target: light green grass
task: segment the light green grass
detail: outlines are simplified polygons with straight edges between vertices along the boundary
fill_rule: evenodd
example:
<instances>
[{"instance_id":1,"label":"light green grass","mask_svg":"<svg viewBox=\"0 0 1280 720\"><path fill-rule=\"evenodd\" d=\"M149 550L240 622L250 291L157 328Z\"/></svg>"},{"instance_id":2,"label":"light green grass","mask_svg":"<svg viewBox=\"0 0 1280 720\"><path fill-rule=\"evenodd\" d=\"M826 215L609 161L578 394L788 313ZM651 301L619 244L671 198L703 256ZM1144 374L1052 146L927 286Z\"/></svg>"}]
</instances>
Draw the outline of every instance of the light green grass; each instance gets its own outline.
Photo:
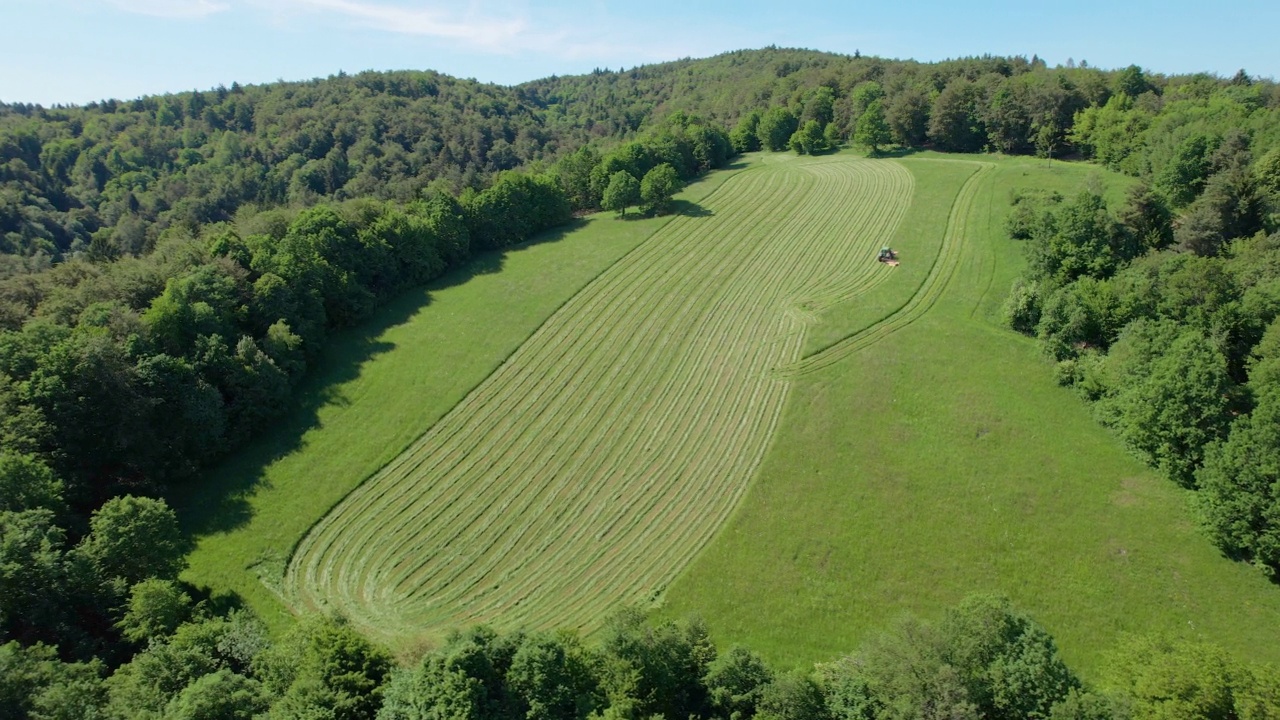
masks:
<instances>
[{"instance_id":1,"label":"light green grass","mask_svg":"<svg viewBox=\"0 0 1280 720\"><path fill-rule=\"evenodd\" d=\"M674 223L592 218L584 228L495 257L390 307L361 332L336 338L295 412L180 502L199 543L186 578L220 592L236 592L279 629L292 617L280 594L301 607L338 607L404 648L412 634L478 618L501 626L559 624L589 628L614 600L657 601L667 616L701 613L720 642L747 644L786 666L831 659L905 612L933 617L972 591L1002 591L1050 628L1073 663L1090 674L1121 633L1161 631L1211 638L1247 659L1280 660L1280 592L1248 567L1222 559L1196 530L1183 493L1132 460L1071 393L1056 386L1034 343L998 326L999 305L1022 263L1021 249L1001 232L1011 188L1027 185L1073 192L1096 170L1084 166L1003 158L927 154L877 162L910 171L915 191L894 231L894 203L876 202L852 184L840 198L821 197L815 173L834 172L849 156L806 159L775 155L742 174L718 173L687 191L702 209ZM733 416L732 397L754 397L756 423L774 402L777 430L767 442L690 407L731 387L717 402ZM441 457L500 464L494 471L420 472L407 466ZM890 271L872 260L883 238L863 231L868 222L887 229L905 264ZM611 466L633 468L651 452L653 470L625 483L607 472ZM746 267L788 292L761 293L740 279ZM291 581L281 583L292 550L328 514L296 557ZM673 441L663 415L704 439ZM754 354L760 327L776 331L776 343ZM813 270L804 247L836 252ZM586 443L551 441L560 422ZM446 497L442 476L477 490ZM442 440L426 431L449 427L473 440ZM1118 199L1128 181L1108 174L1108 195ZM365 527L370 548L341 528ZM764 357L782 367L753 378ZM351 512L363 494L377 511ZM620 502L613 526L598 520ZM666 248L695 264L672 264ZM833 347L822 362L796 365ZM553 463L583 471L545 472ZM761 322L736 326L743 312Z\"/></svg>"},{"instance_id":2,"label":"light green grass","mask_svg":"<svg viewBox=\"0 0 1280 720\"><path fill-rule=\"evenodd\" d=\"M741 498L772 435L789 383L773 376L773 369L799 359L805 325L813 313L893 278L892 269L874 262L876 250L892 235L912 196L912 177L902 166L850 157L808 158L746 170L704 199L699 212L675 218L565 304L497 371L410 448L347 498L302 540L285 576L285 594L297 608L336 609L389 643L413 645L458 626L483 623L502 629L572 627L589 633L618 604L651 602L708 540Z\"/></svg>"},{"instance_id":3,"label":"light green grass","mask_svg":"<svg viewBox=\"0 0 1280 720\"><path fill-rule=\"evenodd\" d=\"M1034 342L998 327L999 305L1022 264L1022 249L1001 232L1011 188L1028 185L1073 192L1093 170L1084 166L1016 159L980 158L994 163L974 198L955 272L932 308L907 325L829 366L797 377L771 449L746 498L721 533L667 592L664 616L702 615L720 642L744 644L787 666L837 657L905 613L934 617L972 592L1002 592L1048 627L1071 662L1088 675L1097 674L1103 654L1125 633L1161 632L1211 639L1249 660L1280 661L1280 592L1249 567L1223 559L1195 527L1187 495L1134 460L1069 391L1057 387ZM900 160L917 176L915 206L937 218L960 189L954 172L929 156ZM845 317L832 310L830 336L865 328L865 318L851 305ZM1108 195L1119 197L1128 181L1108 175Z\"/></svg>"},{"instance_id":4,"label":"light green grass","mask_svg":"<svg viewBox=\"0 0 1280 720\"><path fill-rule=\"evenodd\" d=\"M610 213L587 218L579 228L541 238L501 254L488 254L422 290L405 294L360 328L334 337L298 394L298 406L230 460L173 500L197 544L184 579L220 594L239 595L277 631L287 626L292 616L278 596L279 582L294 546L313 525L358 484L403 451L490 374L572 295L666 224L671 218L615 220ZM731 169L711 174L681 193L677 199L694 205L738 171Z\"/></svg>"}]
</instances>

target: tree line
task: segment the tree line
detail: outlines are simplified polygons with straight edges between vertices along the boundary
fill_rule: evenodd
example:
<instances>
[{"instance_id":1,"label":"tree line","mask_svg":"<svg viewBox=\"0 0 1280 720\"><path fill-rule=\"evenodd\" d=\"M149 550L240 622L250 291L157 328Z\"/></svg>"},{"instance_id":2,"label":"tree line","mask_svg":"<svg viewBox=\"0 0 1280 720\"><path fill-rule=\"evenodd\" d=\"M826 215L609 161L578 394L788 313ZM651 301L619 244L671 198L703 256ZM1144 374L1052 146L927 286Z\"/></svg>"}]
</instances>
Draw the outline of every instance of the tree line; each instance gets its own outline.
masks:
<instances>
[{"instance_id":1,"label":"tree line","mask_svg":"<svg viewBox=\"0 0 1280 720\"><path fill-rule=\"evenodd\" d=\"M452 633L441 645L405 667L396 666L389 654L339 619L310 617L276 642L246 610L218 617L172 582L156 580L136 589L123 624L144 649L111 672L99 662L63 662L48 645L0 644L0 717L194 720L208 718L333 718L344 720L639 720L662 717L707 720L1126 720L1130 718L1187 718L1262 720L1280 714L1280 675L1274 667L1244 665L1212 644L1158 637L1132 637L1111 651L1099 684L1085 683L1059 655L1054 639L1044 628L997 596L972 596L932 623L908 618L871 636L857 651L805 669L781 670L744 646L718 649L701 621L648 623L640 611L624 608L609 619L598 643L588 645L573 632L498 633L483 627Z\"/></svg>"},{"instance_id":2,"label":"tree line","mask_svg":"<svg viewBox=\"0 0 1280 720\"><path fill-rule=\"evenodd\" d=\"M734 146L821 152L851 139L874 149L889 144L963 152L993 151L1050 155L1085 152L1111 164L1132 164L1127 150L1135 134L1177 129L1152 123L1167 98L1200 99L1226 84L1246 106L1274 111L1280 104L1280 87L1242 72L1230 81L1207 75L1165 76L1145 73L1136 66L1113 72L1076 64L1049 69L1039 58L985 56L925 64L773 47L607 72L549 78L506 88L428 72L367 72L306 81L212 89L63 108L0 103L0 276L37 269L76 253L104 257L148 252L169 229L192 232L209 223L233 220L242 210L362 198L411 202L434 185L452 193L483 188L499 173L522 166L540 172L580 148L636 139L677 111L706 119L707 127L732 128L757 112L768 132L743 131ZM1252 128L1274 127L1273 114L1249 119Z\"/></svg>"},{"instance_id":3,"label":"tree line","mask_svg":"<svg viewBox=\"0 0 1280 720\"><path fill-rule=\"evenodd\" d=\"M1135 69L1118 75L1117 93L1106 104L1081 110L1071 134L1087 154L1111 167L1140 178L1119 207L1108 207L1097 186L1071 198L1019 193L1009 220L1010 235L1026 242L1029 269L1010 294L1005 310L1013 328L1036 336L1056 365L1061 382L1074 388L1131 449L1180 485L1197 490L1197 504L1208 532L1227 555L1251 561L1275 580L1280 569L1280 404L1280 204L1280 123L1255 84L1240 75L1228 82L1158 86Z\"/></svg>"}]
</instances>

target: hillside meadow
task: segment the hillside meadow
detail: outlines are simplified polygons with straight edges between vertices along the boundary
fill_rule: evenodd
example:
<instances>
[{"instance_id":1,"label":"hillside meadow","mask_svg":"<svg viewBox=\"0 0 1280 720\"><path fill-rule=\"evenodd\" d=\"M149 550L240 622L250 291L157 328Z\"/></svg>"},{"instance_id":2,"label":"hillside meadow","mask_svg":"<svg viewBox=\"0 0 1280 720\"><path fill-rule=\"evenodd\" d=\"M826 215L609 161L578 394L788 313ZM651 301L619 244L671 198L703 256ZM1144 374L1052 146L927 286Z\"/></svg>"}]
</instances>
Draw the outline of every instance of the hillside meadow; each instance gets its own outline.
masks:
<instances>
[{"instance_id":1,"label":"hillside meadow","mask_svg":"<svg viewBox=\"0 0 1280 720\"><path fill-rule=\"evenodd\" d=\"M1003 232L1011 190L1034 187L1070 194L1100 180L1113 200L1132 181L1083 164L982 156L994 166L975 196L955 271L931 310L837 363L797 377L772 446L745 500L714 542L669 589L659 614L671 618L699 612L720 642L748 645L780 664L800 666L838 654L907 613L931 618L973 591L1004 593L1050 629L1074 667L1096 678L1110 650L1127 634L1154 633L1216 642L1247 659L1279 661L1280 600L1273 585L1249 567L1223 558L1197 526L1189 495L1132 457L1069 390L1055 385L1053 369L1032 340L1009 331L1001 324L1000 304L1023 263L1022 248ZM898 160L916 175L918 193L898 237L907 270L916 259L905 249L913 236L934 244L956 191L954 177L932 199L921 191L956 172L949 158L924 153ZM811 351L872 327L912 291L886 284L867 300L832 308L812 335Z\"/></svg>"},{"instance_id":2,"label":"hillside meadow","mask_svg":"<svg viewBox=\"0 0 1280 720\"><path fill-rule=\"evenodd\" d=\"M1090 674L1125 632L1210 638L1249 660L1280 660L1268 631L1280 620L1280 598L1261 576L1220 556L1196 528L1184 494L1140 464L1061 387L1033 342L1001 327L999 304L1022 263L1022 249L1003 235L1011 190L1029 186L1071 193L1097 181L1118 197L1130 181L1083 164L926 153L869 161L844 154L811 158L757 155L689 187L674 219L616 220L608 213L589 217L578 228L495 255L392 305L364 330L335 342L304 396L312 399L216 474L205 487L237 486L237 494L180 497L198 541L186 579L245 600L277 629L287 627L293 609L338 609L404 653L433 644L452 626L481 620L503 628L571 625L589 634L618 602L638 603L670 618L701 614L720 644L746 644L784 667L829 659L906 612L932 617L972 592L1004 592L1056 634L1068 659ZM699 285L748 288L761 278L787 291L760 294L794 350L771 365L765 386L786 386L752 478L688 472L677 482L630 501L623 490L664 477L627 438L558 453L555 437L521 433L571 417L597 432L634 419L642 430L652 402L626 388L625 361L581 344L626 345L695 310ZM867 215L836 197L779 196L776 182L869 164L908 174L910 192L873 233L862 227L894 204ZM853 249L802 273L799 286L726 270L715 253L794 240ZM544 450L567 471L538 474L536 465L509 477L468 466L453 475L430 468L437 448L476 462ZM672 388L721 362L713 351L677 349L644 371ZM672 337L749 338L754 319L734 331L737 290L711 302L715 312ZM578 507L563 478L585 474L602 500ZM572 531L611 504L609 491L626 511L590 534ZM887 239L904 261L894 270L874 263L874 251ZM707 275L703 283L661 291L689 267ZM659 445L687 468L697 457L697 446ZM595 452L626 465L638 451L634 473L608 473ZM539 373L559 373L571 372L540 400ZM644 435L671 444L660 412ZM616 284L649 273L650 279L619 297ZM506 429L466 441L474 422ZM636 582L590 581L604 568ZM613 528L630 539L613 550L606 539ZM733 262L778 264L764 252ZM708 422L676 413L681 424Z\"/></svg>"},{"instance_id":3,"label":"hillside meadow","mask_svg":"<svg viewBox=\"0 0 1280 720\"><path fill-rule=\"evenodd\" d=\"M281 421L188 492L172 499L196 541L185 578L196 585L240 597L278 631L290 626L293 617L277 593L288 557L307 530L356 486L404 450L491 373L554 312L586 284L670 221L670 217L614 222L609 213L585 218L570 231L553 231L519 247L483 255L463 269L397 300L358 329L336 336L297 396L300 402ZM677 196L677 202L696 203L736 173L732 168L699 181Z\"/></svg>"}]
</instances>

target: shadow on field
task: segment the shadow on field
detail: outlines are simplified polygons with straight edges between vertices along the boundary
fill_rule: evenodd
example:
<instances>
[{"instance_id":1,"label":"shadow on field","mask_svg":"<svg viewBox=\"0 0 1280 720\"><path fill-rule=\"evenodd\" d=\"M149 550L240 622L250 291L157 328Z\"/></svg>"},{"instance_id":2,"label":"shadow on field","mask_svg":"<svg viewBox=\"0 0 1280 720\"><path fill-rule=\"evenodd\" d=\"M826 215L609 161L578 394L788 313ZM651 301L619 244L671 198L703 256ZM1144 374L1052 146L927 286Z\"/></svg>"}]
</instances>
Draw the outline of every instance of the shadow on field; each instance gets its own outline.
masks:
<instances>
[{"instance_id":1,"label":"shadow on field","mask_svg":"<svg viewBox=\"0 0 1280 720\"><path fill-rule=\"evenodd\" d=\"M343 405L349 402L340 392L343 385L359 376L362 365L379 355L394 349L395 345L381 339L387 331L406 322L430 305L433 292L463 284L475 277L499 272L503 269L506 253L532 245L558 241L584 224L585 220L575 219L569 223L514 246L477 255L465 265L419 288L409 290L390 301L357 326L333 332L326 340L324 348L296 389L284 413L270 422L242 447L236 449L220 464L204 472L201 477L186 486L173 489L167 499L177 512L187 535L194 536L229 531L246 524L253 514L249 498L265 481L265 471L274 461L299 449L305 434L319 425L319 413L322 408L334 404Z\"/></svg>"},{"instance_id":2,"label":"shadow on field","mask_svg":"<svg viewBox=\"0 0 1280 720\"><path fill-rule=\"evenodd\" d=\"M675 199L670 202L667 212L661 214L661 216L670 216L675 215L698 218L714 216L713 212L694 202L680 199ZM635 222L652 219L653 215L635 211L624 216L616 214L612 219L627 222Z\"/></svg>"},{"instance_id":3,"label":"shadow on field","mask_svg":"<svg viewBox=\"0 0 1280 720\"><path fill-rule=\"evenodd\" d=\"M912 147L898 147L891 149L883 149L869 155L868 157L875 158L901 158L910 156L921 152L921 149Z\"/></svg>"},{"instance_id":4,"label":"shadow on field","mask_svg":"<svg viewBox=\"0 0 1280 720\"><path fill-rule=\"evenodd\" d=\"M671 204L671 209L673 214L689 217L700 218L713 216L714 212L696 203L685 200L674 200Z\"/></svg>"}]
</instances>

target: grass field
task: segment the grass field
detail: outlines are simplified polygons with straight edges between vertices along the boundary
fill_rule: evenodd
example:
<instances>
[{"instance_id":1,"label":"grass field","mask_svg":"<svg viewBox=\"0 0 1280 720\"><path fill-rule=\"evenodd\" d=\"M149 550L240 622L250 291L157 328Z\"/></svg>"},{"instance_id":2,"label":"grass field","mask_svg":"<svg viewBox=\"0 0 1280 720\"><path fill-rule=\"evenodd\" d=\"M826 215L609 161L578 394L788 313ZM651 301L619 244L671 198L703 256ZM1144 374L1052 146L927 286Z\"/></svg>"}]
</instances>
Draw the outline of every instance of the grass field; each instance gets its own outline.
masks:
<instances>
[{"instance_id":1,"label":"grass field","mask_svg":"<svg viewBox=\"0 0 1280 720\"><path fill-rule=\"evenodd\" d=\"M846 652L871 633L907 613L931 618L972 592L1002 592L1053 631L1068 659L1086 674L1097 673L1106 651L1125 633L1160 632L1213 640L1245 658L1280 661L1280 591L1247 566L1224 560L1197 530L1184 493L1131 458L1068 390L1057 387L1034 342L998 327L999 304L1022 263L1021 249L1001 233L1010 190L1023 185L1075 191L1092 169L1060 163L996 158L990 168L959 187L946 163L926 156L899 161L916 175L918 189L949 185L959 202L948 205L955 251L945 242L936 269L907 302L882 302L900 311L867 313L853 304L832 308L822 319L850 339L810 345L810 356L790 367L794 382L773 444L745 500L714 542L669 589L662 615L702 614L720 642L746 644L782 665L800 665ZM926 214L939 215L941 203L916 195ZM1118 196L1126 181L1108 175L1110 194Z\"/></svg>"},{"instance_id":2,"label":"grass field","mask_svg":"<svg viewBox=\"0 0 1280 720\"><path fill-rule=\"evenodd\" d=\"M223 595L237 596L256 610L276 632L287 627L294 616L278 594L286 562L305 533L356 486L402 452L486 378L568 299L668 222L670 218L618 221L605 214L590 217L568 232L553 233L506 252L481 255L468 266L421 290L406 294L358 329L334 337L298 393L299 403L282 420L199 483L172 499L196 544L185 579ZM737 172L736 168L711 174L677 196L677 208L691 208Z\"/></svg>"},{"instance_id":3,"label":"grass field","mask_svg":"<svg viewBox=\"0 0 1280 720\"><path fill-rule=\"evenodd\" d=\"M768 155L691 187L679 218L624 222L598 215L571 232L493 257L389 308L369 327L335 341L295 413L179 503L199 543L187 579L244 598L279 628L293 609L339 609L404 651L457 624L591 629L618 602L639 602L668 617L702 614L720 642L746 644L785 666L832 658L907 611L931 618L973 591L1002 591L1050 628L1071 660L1089 674L1121 633L1155 631L1212 638L1247 659L1280 660L1280 592L1250 568L1222 559L1196 530L1183 493L1132 459L1068 391L1058 388L1033 342L1000 328L997 311L1023 256L1001 233L1010 190L1024 185L1074 192L1094 170L1086 166L1007 158L919 154L896 160ZM904 260L893 270L874 262L875 251L888 240ZM1126 180L1107 174L1110 196L1121 196Z\"/></svg>"},{"instance_id":4,"label":"grass field","mask_svg":"<svg viewBox=\"0 0 1280 720\"><path fill-rule=\"evenodd\" d=\"M912 177L901 165L844 158L779 163L741 173L703 201L700 211L677 217L579 293L544 324L500 369L409 449L362 486L313 529L298 547L286 575L285 590L298 607L337 609L377 634L400 640L476 622L504 628L574 627L590 632L611 607L654 600L735 509L771 439L789 384L771 371L799 358L811 314L888 280L894 269L874 262L877 249L891 237L912 196Z\"/></svg>"}]
</instances>

